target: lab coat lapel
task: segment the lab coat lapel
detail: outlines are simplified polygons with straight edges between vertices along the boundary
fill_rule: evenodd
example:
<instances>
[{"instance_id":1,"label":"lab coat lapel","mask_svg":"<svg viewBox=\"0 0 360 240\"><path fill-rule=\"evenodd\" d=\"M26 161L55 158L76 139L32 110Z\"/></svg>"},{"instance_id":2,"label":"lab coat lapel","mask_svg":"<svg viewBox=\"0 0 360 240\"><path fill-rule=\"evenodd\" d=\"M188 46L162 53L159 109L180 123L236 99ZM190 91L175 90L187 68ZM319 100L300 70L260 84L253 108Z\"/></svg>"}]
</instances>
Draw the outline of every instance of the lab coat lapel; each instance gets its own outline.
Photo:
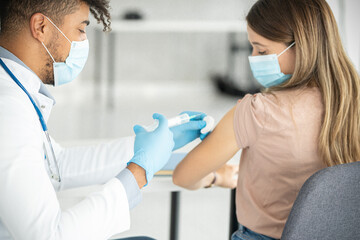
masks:
<instances>
[{"instance_id":1,"label":"lab coat lapel","mask_svg":"<svg viewBox=\"0 0 360 240\"><path fill-rule=\"evenodd\" d=\"M39 92L41 84L40 81L41 81L33 72L19 64L11 60L4 58L2 59L11 71L24 87L30 94L36 103L43 115L44 120L47 122L51 112L54 101L46 96L40 93ZM17 84L10 78L12 77L8 76L9 81L13 82L13 84Z\"/></svg>"}]
</instances>

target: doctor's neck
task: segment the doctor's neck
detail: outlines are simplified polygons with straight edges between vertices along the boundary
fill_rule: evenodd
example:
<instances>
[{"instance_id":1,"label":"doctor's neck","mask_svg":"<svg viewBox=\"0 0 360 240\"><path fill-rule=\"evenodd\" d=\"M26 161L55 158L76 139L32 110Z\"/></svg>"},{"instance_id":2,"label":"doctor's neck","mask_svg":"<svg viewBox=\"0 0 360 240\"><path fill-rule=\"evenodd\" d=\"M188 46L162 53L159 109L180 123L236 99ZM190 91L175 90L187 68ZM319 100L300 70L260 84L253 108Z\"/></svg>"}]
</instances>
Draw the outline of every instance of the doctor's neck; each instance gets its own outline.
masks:
<instances>
[{"instance_id":1,"label":"doctor's neck","mask_svg":"<svg viewBox=\"0 0 360 240\"><path fill-rule=\"evenodd\" d=\"M0 34L0 46L4 48L13 54L23 62L27 66L44 82L42 74L42 69L44 69L46 64L46 60L42 54L41 54L43 49L40 48L41 44L31 37L31 32L23 30L17 34L6 35L4 34Z\"/></svg>"}]
</instances>

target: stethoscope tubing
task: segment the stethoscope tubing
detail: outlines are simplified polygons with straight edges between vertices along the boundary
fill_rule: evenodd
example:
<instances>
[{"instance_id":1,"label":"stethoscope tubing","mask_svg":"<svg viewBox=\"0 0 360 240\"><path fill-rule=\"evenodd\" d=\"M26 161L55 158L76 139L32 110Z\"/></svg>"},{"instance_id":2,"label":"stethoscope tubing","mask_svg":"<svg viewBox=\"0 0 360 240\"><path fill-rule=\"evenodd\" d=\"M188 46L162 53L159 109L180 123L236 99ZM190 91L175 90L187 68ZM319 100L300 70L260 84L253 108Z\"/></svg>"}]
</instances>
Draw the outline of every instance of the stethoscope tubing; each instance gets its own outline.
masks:
<instances>
[{"instance_id":1,"label":"stethoscope tubing","mask_svg":"<svg viewBox=\"0 0 360 240\"><path fill-rule=\"evenodd\" d=\"M40 123L45 134L48 142L51 149L51 153L52 153L56 168L57 173L58 171L58 176L55 175L52 171L50 164L49 159L47 159L49 167L50 172L51 170L52 178L53 178L59 182L61 182L59 167L58 166L53 148L46 123L40 110L33 99L29 93L16 77L6 65L0 57L0 64L9 75L14 81L25 93L28 97L36 111L39 118Z\"/></svg>"}]
</instances>

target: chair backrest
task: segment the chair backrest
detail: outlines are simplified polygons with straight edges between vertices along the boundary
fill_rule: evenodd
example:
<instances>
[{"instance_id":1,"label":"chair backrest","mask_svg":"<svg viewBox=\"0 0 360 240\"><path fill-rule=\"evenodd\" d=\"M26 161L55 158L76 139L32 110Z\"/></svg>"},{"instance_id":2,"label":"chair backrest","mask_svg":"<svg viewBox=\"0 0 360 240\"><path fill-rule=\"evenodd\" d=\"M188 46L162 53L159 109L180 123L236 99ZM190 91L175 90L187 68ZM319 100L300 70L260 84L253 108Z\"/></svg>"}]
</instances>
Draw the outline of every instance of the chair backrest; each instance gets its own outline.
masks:
<instances>
[{"instance_id":1,"label":"chair backrest","mask_svg":"<svg viewBox=\"0 0 360 240\"><path fill-rule=\"evenodd\" d=\"M312 175L304 184L301 189L293 206L285 226L281 240L325 240L329 239L334 240L350 240L360 239L360 162L355 162L326 168Z\"/></svg>"}]
</instances>

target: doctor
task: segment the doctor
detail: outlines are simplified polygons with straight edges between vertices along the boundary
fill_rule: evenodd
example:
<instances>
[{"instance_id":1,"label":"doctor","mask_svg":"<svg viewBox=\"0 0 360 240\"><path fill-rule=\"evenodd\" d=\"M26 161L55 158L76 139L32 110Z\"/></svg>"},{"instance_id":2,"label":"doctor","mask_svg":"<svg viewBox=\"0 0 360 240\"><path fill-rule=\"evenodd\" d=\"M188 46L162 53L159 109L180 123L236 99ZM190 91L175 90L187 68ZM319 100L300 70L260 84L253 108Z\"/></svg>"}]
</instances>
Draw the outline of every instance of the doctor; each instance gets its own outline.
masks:
<instances>
[{"instance_id":1,"label":"doctor","mask_svg":"<svg viewBox=\"0 0 360 240\"><path fill-rule=\"evenodd\" d=\"M129 211L141 201L140 189L151 180L155 172L161 169L168 160L173 150L185 145L200 136L200 129L206 125L202 118L169 130L166 118L159 114L154 114L154 118L159 120L159 127L153 132L147 132L139 126L133 127L137 137L124 138L94 147L63 149L48 135L46 123L55 101L47 90L45 84L57 86L70 82L80 73L87 59L89 47L86 32L90 12L109 29L109 6L107 0L9 0L0 2L1 33L0 39L0 239L34 239L38 240L59 239L80 239L93 240L106 239L115 234L129 229L130 223ZM65 211L60 208L55 191L92 184L103 184L103 189L88 196L75 206Z\"/></svg>"}]
</instances>

